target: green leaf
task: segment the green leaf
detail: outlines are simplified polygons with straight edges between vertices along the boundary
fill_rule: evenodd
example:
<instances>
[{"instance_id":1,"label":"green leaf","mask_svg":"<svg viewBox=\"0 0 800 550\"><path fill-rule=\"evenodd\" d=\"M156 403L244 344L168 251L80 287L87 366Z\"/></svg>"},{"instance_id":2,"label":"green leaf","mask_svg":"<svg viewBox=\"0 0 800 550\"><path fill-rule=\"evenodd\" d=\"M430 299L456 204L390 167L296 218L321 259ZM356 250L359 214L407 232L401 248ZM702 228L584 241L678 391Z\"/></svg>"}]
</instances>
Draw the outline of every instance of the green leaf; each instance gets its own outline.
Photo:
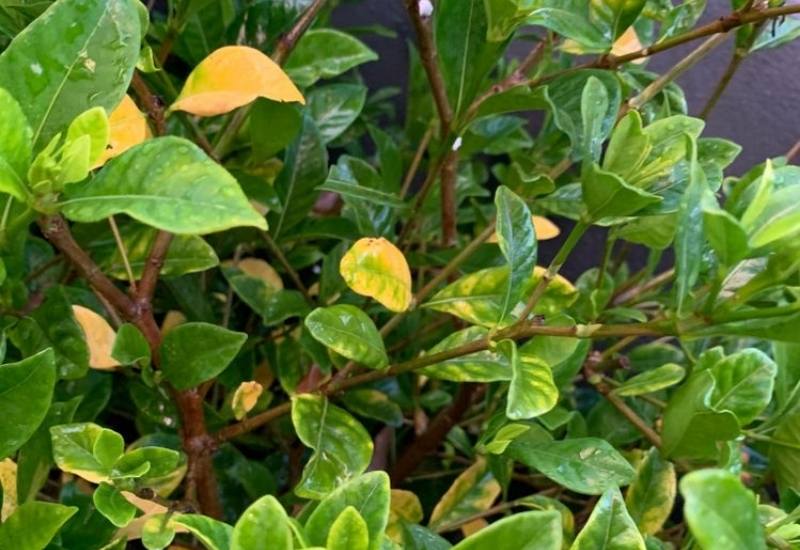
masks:
<instances>
[{"instance_id":1,"label":"green leaf","mask_svg":"<svg viewBox=\"0 0 800 550\"><path fill-rule=\"evenodd\" d=\"M234 527L230 550L259 550L265 547L277 550L293 550L292 536L288 517L284 508L274 496L268 495L259 499L248 507L241 516Z\"/></svg>"},{"instance_id":2,"label":"green leaf","mask_svg":"<svg viewBox=\"0 0 800 550\"><path fill-rule=\"evenodd\" d=\"M232 527L218 520L198 514L181 514L175 516L170 519L170 525L173 527L181 527L185 529L195 537L209 550L227 550L231 549L231 540L233 531Z\"/></svg>"},{"instance_id":3,"label":"green leaf","mask_svg":"<svg viewBox=\"0 0 800 550\"><path fill-rule=\"evenodd\" d=\"M376 550L381 547L381 539L388 523L390 504L390 487L388 474L377 471L362 475L346 483L325 497L308 517L305 528L310 544L323 547L327 541L329 533L334 523L341 513L349 506L354 507L366 522L370 543L369 550Z\"/></svg>"},{"instance_id":4,"label":"green leaf","mask_svg":"<svg viewBox=\"0 0 800 550\"><path fill-rule=\"evenodd\" d=\"M751 423L770 402L777 370L775 362L759 349L749 348L730 355L710 367L716 383L710 397L710 404L713 409L720 411L726 410L735 414L741 426Z\"/></svg>"},{"instance_id":5,"label":"green leaf","mask_svg":"<svg viewBox=\"0 0 800 550\"><path fill-rule=\"evenodd\" d=\"M173 540L175 535L175 531L170 524L169 519L166 513L159 513L154 515L148 516L142 526L141 537L142 544L149 550L161 550L167 547Z\"/></svg>"},{"instance_id":6,"label":"green leaf","mask_svg":"<svg viewBox=\"0 0 800 550\"><path fill-rule=\"evenodd\" d=\"M800 381L800 345L780 342L772 342L772 355L778 367L775 383L774 397L780 409L788 404L795 389L799 387Z\"/></svg>"},{"instance_id":7,"label":"green leaf","mask_svg":"<svg viewBox=\"0 0 800 550\"><path fill-rule=\"evenodd\" d=\"M792 494L800 489L800 439L800 407L796 406L780 418L772 435L773 439L784 444L772 444L769 449L769 463L774 473L781 496Z\"/></svg>"},{"instance_id":8,"label":"green leaf","mask_svg":"<svg viewBox=\"0 0 800 550\"><path fill-rule=\"evenodd\" d=\"M705 176L698 163L696 141L690 136L686 134L685 138L689 161L689 182L680 202L678 214L678 222L675 240L675 258L677 310L679 314L691 289L697 280L699 274L704 242L703 216L702 201L707 191Z\"/></svg>"},{"instance_id":9,"label":"green leaf","mask_svg":"<svg viewBox=\"0 0 800 550\"><path fill-rule=\"evenodd\" d=\"M400 427L403 422L403 413L401 408L384 393L376 389L366 388L358 388L347 392L343 395L342 399L347 408L352 412L363 417L375 419L390 426Z\"/></svg>"},{"instance_id":10,"label":"green leaf","mask_svg":"<svg viewBox=\"0 0 800 550\"><path fill-rule=\"evenodd\" d=\"M29 502L19 506L16 510L4 523L0 524L0 548L19 550L44 550L66 522L79 510L75 507L43 502Z\"/></svg>"},{"instance_id":11,"label":"green leaf","mask_svg":"<svg viewBox=\"0 0 800 550\"><path fill-rule=\"evenodd\" d=\"M501 306L500 320L505 319L512 309L519 301L524 281L529 278L537 260L537 241L530 210L525 202L505 186L499 186L495 196L495 203L497 214L496 229L498 245L507 262L510 272L506 293Z\"/></svg>"},{"instance_id":12,"label":"green leaf","mask_svg":"<svg viewBox=\"0 0 800 550\"><path fill-rule=\"evenodd\" d=\"M133 0L61 0L53 3L47 11L18 35L0 56L0 82L21 104L33 131L33 149L38 150L59 132L65 131L69 123L80 114L93 107L103 107L108 113L118 105L127 90L139 54L141 30L137 3Z\"/></svg>"},{"instance_id":13,"label":"green leaf","mask_svg":"<svg viewBox=\"0 0 800 550\"><path fill-rule=\"evenodd\" d=\"M53 426L50 430L52 439L53 456L56 464L63 471L77 475L93 483L108 481L113 473L113 468L123 455L124 447L124 442L121 436L112 430L104 428L94 423L76 423Z\"/></svg>"},{"instance_id":14,"label":"green leaf","mask_svg":"<svg viewBox=\"0 0 800 550\"><path fill-rule=\"evenodd\" d=\"M573 491L584 494L599 495L611 487L626 485L635 477L635 470L607 441L595 438L577 438L559 441L543 442L527 445L517 441L511 443L507 452L514 459L538 470L547 477Z\"/></svg>"},{"instance_id":15,"label":"green leaf","mask_svg":"<svg viewBox=\"0 0 800 550\"><path fill-rule=\"evenodd\" d=\"M489 508L501 492L500 485L493 475L485 460L479 459L456 478L453 483L437 503L432 512L428 527L438 532L454 529L448 525L482 512Z\"/></svg>"},{"instance_id":16,"label":"green leaf","mask_svg":"<svg viewBox=\"0 0 800 550\"><path fill-rule=\"evenodd\" d=\"M299 439L314 452L304 467L302 479L295 488L295 494L306 498L321 499L344 482L364 472L369 464L372 456L373 446L371 438L362 425L343 409L329 403L328 398L305 394L292 397L292 421Z\"/></svg>"},{"instance_id":17,"label":"green leaf","mask_svg":"<svg viewBox=\"0 0 800 550\"><path fill-rule=\"evenodd\" d=\"M652 146L649 137L642 129L642 118L638 111L632 109L619 122L612 133L603 160L602 168L606 171L617 174L624 180L635 173L645 160Z\"/></svg>"},{"instance_id":18,"label":"green leaf","mask_svg":"<svg viewBox=\"0 0 800 550\"><path fill-rule=\"evenodd\" d=\"M708 469L691 472L683 477L680 483L680 491L685 500L684 515L689 525L691 532L699 546L704 550L715 550L721 548L732 550L751 550L766 549L764 535L757 512L755 495L745 488L737 476L724 470Z\"/></svg>"},{"instance_id":19,"label":"green leaf","mask_svg":"<svg viewBox=\"0 0 800 550\"><path fill-rule=\"evenodd\" d=\"M322 308L317 308L308 315L305 320L305 325L314 338L337 353L347 358L375 369L380 369L388 366L388 360L383 341L372 320L361 310L353 305L341 304Z\"/></svg>"},{"instance_id":20,"label":"green leaf","mask_svg":"<svg viewBox=\"0 0 800 550\"><path fill-rule=\"evenodd\" d=\"M232 362L248 337L245 333L231 331L216 325L199 322L195 323L184 323L167 332L160 346L161 368L165 377L178 389L189 389L217 376Z\"/></svg>"},{"instance_id":21,"label":"green leaf","mask_svg":"<svg viewBox=\"0 0 800 550\"><path fill-rule=\"evenodd\" d=\"M146 365L150 363L151 355L149 345L146 339L136 326L125 322L117 331L112 350L110 355L121 364L126 365L131 365L142 362Z\"/></svg>"},{"instance_id":22,"label":"green leaf","mask_svg":"<svg viewBox=\"0 0 800 550\"><path fill-rule=\"evenodd\" d=\"M291 143L302 127L302 116L299 109L293 103L273 101L263 98L258 98L252 106L249 117L249 129L251 143L254 155L265 160L275 155Z\"/></svg>"},{"instance_id":23,"label":"green leaf","mask_svg":"<svg viewBox=\"0 0 800 550\"><path fill-rule=\"evenodd\" d=\"M434 295L424 306L431 309L456 316L470 323L493 328L500 322L500 316L508 287L509 270L506 266L483 269L463 276ZM557 276L549 284L547 289L534 310L537 313L551 315L561 311L573 303L577 296L575 289L564 277ZM544 273L544 268L536 267L530 275L523 281L519 302L512 307L512 314L508 317L507 322L515 320L514 310L522 308Z\"/></svg>"},{"instance_id":24,"label":"green leaf","mask_svg":"<svg viewBox=\"0 0 800 550\"><path fill-rule=\"evenodd\" d=\"M403 174L403 160L398 146L390 135L377 127L370 124L368 128L369 133L377 148L381 174L386 185L386 188L392 191L399 191Z\"/></svg>"},{"instance_id":25,"label":"green leaf","mask_svg":"<svg viewBox=\"0 0 800 550\"><path fill-rule=\"evenodd\" d=\"M101 514L117 527L124 527L132 521L136 514L137 508L124 497L121 492L107 483L102 482L95 490L92 496L94 506Z\"/></svg>"},{"instance_id":26,"label":"green leaf","mask_svg":"<svg viewBox=\"0 0 800 550\"><path fill-rule=\"evenodd\" d=\"M0 88L0 141L0 191L10 194L22 202L26 201L29 193L24 183L31 158L32 150L32 133L21 107L14 97L4 88Z\"/></svg>"},{"instance_id":27,"label":"green leaf","mask_svg":"<svg viewBox=\"0 0 800 550\"><path fill-rule=\"evenodd\" d=\"M364 107L368 90L364 85L358 84L338 83L315 88L308 96L308 105L312 116L320 133L321 138L324 144L328 144L345 132L358 117Z\"/></svg>"},{"instance_id":28,"label":"green leaf","mask_svg":"<svg viewBox=\"0 0 800 550\"><path fill-rule=\"evenodd\" d=\"M603 52L611 46L611 38L610 33L605 33L594 24L590 18L589 7L594 4L581 0L543 0L538 8L532 12L526 23L546 27L565 37L573 40L580 45L579 51L584 53Z\"/></svg>"},{"instance_id":29,"label":"green leaf","mask_svg":"<svg viewBox=\"0 0 800 550\"><path fill-rule=\"evenodd\" d=\"M800 186L792 185L776 190L772 192L763 208L749 230L750 234L749 244L754 248L766 246L786 238L794 238L797 234L800 217L800 209L797 205L800 198Z\"/></svg>"},{"instance_id":30,"label":"green leaf","mask_svg":"<svg viewBox=\"0 0 800 550\"><path fill-rule=\"evenodd\" d=\"M46 291L44 303L32 313L32 317L44 333L45 338L35 350L39 351L43 346L52 347L55 352L57 371L60 378L74 379L84 376L88 369L90 354L84 333L74 317L72 306L63 286L54 286ZM35 344L30 339L26 338L26 345ZM26 352L34 350L23 347ZM15 345L20 346L13 338Z\"/></svg>"},{"instance_id":31,"label":"green leaf","mask_svg":"<svg viewBox=\"0 0 800 550\"><path fill-rule=\"evenodd\" d=\"M305 114L300 132L285 151L283 168L275 181L274 188L280 202L280 212L272 212L269 217L272 237L278 241L283 232L295 226L306 218L313 206L318 195L316 188L325 181L328 170L328 155L319 131L310 115Z\"/></svg>"},{"instance_id":32,"label":"green leaf","mask_svg":"<svg viewBox=\"0 0 800 550\"><path fill-rule=\"evenodd\" d=\"M638 466L636 476L628 488L625 497L625 502L631 517L641 533L653 535L660 531L671 513L675 500L677 486L675 468L672 463L664 459L656 448L651 448L646 454Z\"/></svg>"},{"instance_id":33,"label":"green leaf","mask_svg":"<svg viewBox=\"0 0 800 550\"><path fill-rule=\"evenodd\" d=\"M296 84L302 87L309 87L320 79L333 78L361 64L379 59L377 54L357 39L350 35L333 29L312 29L304 34L289 57L285 65L285 70Z\"/></svg>"},{"instance_id":34,"label":"green leaf","mask_svg":"<svg viewBox=\"0 0 800 550\"><path fill-rule=\"evenodd\" d=\"M711 409L710 404L711 395L714 390L716 383L710 371L706 369L695 373L677 389L670 399L664 413L662 435L664 455L669 457L716 458L719 453L717 442L731 440L739 435L739 423L735 415L729 411L716 411Z\"/></svg>"},{"instance_id":35,"label":"green leaf","mask_svg":"<svg viewBox=\"0 0 800 550\"><path fill-rule=\"evenodd\" d=\"M673 363L669 363L629 378L612 392L621 396L634 396L652 393L679 383L685 377L685 369L679 365Z\"/></svg>"},{"instance_id":36,"label":"green leaf","mask_svg":"<svg viewBox=\"0 0 800 550\"><path fill-rule=\"evenodd\" d=\"M703 207L703 227L709 243L716 253L723 266L733 266L749 254L748 237L742 225L728 212L719 208L715 205Z\"/></svg>"},{"instance_id":37,"label":"green leaf","mask_svg":"<svg viewBox=\"0 0 800 550\"><path fill-rule=\"evenodd\" d=\"M56 378L54 355L52 351L48 349L19 362L0 366L0 416L4 420L0 424L0 459L7 457L22 446L34 433L39 425L44 419L51 404Z\"/></svg>"},{"instance_id":38,"label":"green leaf","mask_svg":"<svg viewBox=\"0 0 800 550\"><path fill-rule=\"evenodd\" d=\"M484 0L487 23L487 40L496 42L506 40L525 20L533 11L535 4L529 1L523 2L519 0Z\"/></svg>"},{"instance_id":39,"label":"green leaf","mask_svg":"<svg viewBox=\"0 0 800 550\"><path fill-rule=\"evenodd\" d=\"M506 416L513 420L520 420L533 418L541 415L551 410L556 404L558 400L558 390L554 383L551 370L547 363L535 356L524 354L517 350L516 344L511 340L504 340L497 345L512 367L512 377L509 389Z\"/></svg>"},{"instance_id":40,"label":"green leaf","mask_svg":"<svg viewBox=\"0 0 800 550\"><path fill-rule=\"evenodd\" d=\"M324 184L317 187L317 189L337 193L346 199L351 198L397 209L403 209L407 208L407 204L394 193L389 193L358 184L339 177L340 171L339 166L332 166L329 174Z\"/></svg>"},{"instance_id":41,"label":"green leaf","mask_svg":"<svg viewBox=\"0 0 800 550\"><path fill-rule=\"evenodd\" d=\"M606 136L603 126L609 105L609 99L608 92L604 84L596 77L590 75L582 91L581 100L581 112L583 137L581 147L581 156L586 166L592 163L599 162L603 143Z\"/></svg>"},{"instance_id":42,"label":"green leaf","mask_svg":"<svg viewBox=\"0 0 800 550\"><path fill-rule=\"evenodd\" d=\"M591 2L591 11L596 20L601 21L604 27L609 28L612 41L621 36L625 30L629 28L636 20L647 2L644 0L604 0Z\"/></svg>"},{"instance_id":43,"label":"green leaf","mask_svg":"<svg viewBox=\"0 0 800 550\"><path fill-rule=\"evenodd\" d=\"M78 115L68 126L64 148L68 149L72 143L88 138L88 149L85 161L86 167L81 177L75 177L76 182L86 177L89 167L97 162L105 151L109 140L109 119L103 107L93 107Z\"/></svg>"},{"instance_id":44,"label":"green leaf","mask_svg":"<svg viewBox=\"0 0 800 550\"><path fill-rule=\"evenodd\" d=\"M600 169L596 164L592 164L585 172L581 179L581 184L583 200L586 206L586 215L589 220L595 221L605 218L629 216L649 205L661 202L662 198L632 186L628 184L615 174Z\"/></svg>"},{"instance_id":45,"label":"green leaf","mask_svg":"<svg viewBox=\"0 0 800 550\"><path fill-rule=\"evenodd\" d=\"M237 296L261 316L264 325L269 326L276 325L291 317L301 317L307 314L310 308L304 297L300 292L292 290L285 290L272 285L263 278L252 276L232 265L223 265L222 272Z\"/></svg>"},{"instance_id":46,"label":"green leaf","mask_svg":"<svg viewBox=\"0 0 800 550\"><path fill-rule=\"evenodd\" d=\"M489 382L505 380L510 380L512 376L511 366L505 356L493 350L486 350L449 359L421 369L420 373L432 378L457 382ZM450 334L428 351L428 355L446 351L488 337L489 329L477 326L473 326Z\"/></svg>"},{"instance_id":47,"label":"green leaf","mask_svg":"<svg viewBox=\"0 0 800 550\"><path fill-rule=\"evenodd\" d=\"M495 522L463 540L455 546L452 550L483 550L492 548L498 550L560 550L562 546L561 516L556 510L544 511L521 512Z\"/></svg>"},{"instance_id":48,"label":"green leaf","mask_svg":"<svg viewBox=\"0 0 800 550\"><path fill-rule=\"evenodd\" d=\"M452 110L457 115L469 106L483 82L503 52L504 44L487 41L487 23L485 9L483 0L443 0L437 3L434 13L434 37L440 70L442 74Z\"/></svg>"},{"instance_id":49,"label":"green leaf","mask_svg":"<svg viewBox=\"0 0 800 550\"><path fill-rule=\"evenodd\" d=\"M265 220L253 209L235 179L194 144L182 138L169 136L145 141L111 160L95 178L68 187L61 205L66 216L74 221L96 222L114 214L124 213L141 222L163 230L181 234L202 234L220 231L239 226L251 226L266 230Z\"/></svg>"},{"instance_id":50,"label":"green leaf","mask_svg":"<svg viewBox=\"0 0 800 550\"><path fill-rule=\"evenodd\" d=\"M634 522L628 512L621 494L618 488L612 487L605 491L595 506L586 524L578 535L570 550L645 550L645 543Z\"/></svg>"},{"instance_id":51,"label":"green leaf","mask_svg":"<svg viewBox=\"0 0 800 550\"><path fill-rule=\"evenodd\" d=\"M369 538L368 527L365 521L353 506L348 506L338 517L332 525L328 534L326 548L329 550L367 550L369 547Z\"/></svg>"}]
</instances>

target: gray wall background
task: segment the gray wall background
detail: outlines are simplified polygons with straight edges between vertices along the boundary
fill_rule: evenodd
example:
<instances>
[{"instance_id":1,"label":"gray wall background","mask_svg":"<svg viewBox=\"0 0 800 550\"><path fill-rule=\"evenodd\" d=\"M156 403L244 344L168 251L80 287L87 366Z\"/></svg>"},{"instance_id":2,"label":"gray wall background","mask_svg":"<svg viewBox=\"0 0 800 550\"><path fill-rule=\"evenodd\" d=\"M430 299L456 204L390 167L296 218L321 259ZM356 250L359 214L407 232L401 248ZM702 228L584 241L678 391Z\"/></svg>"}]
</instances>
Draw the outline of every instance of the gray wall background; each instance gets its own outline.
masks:
<instances>
[{"instance_id":1,"label":"gray wall background","mask_svg":"<svg viewBox=\"0 0 800 550\"><path fill-rule=\"evenodd\" d=\"M800 39L780 48L757 52L743 62L709 119L704 135L730 139L743 146L743 151L727 173L733 175L740 174L769 157L785 154L800 137ZM408 62L405 40L414 36L401 0L364 0L339 6L333 15L333 23L341 28L379 24L398 32L398 39L369 36L363 39L380 55L380 61L365 65L360 69L370 89L386 86L399 86L405 89ZM700 112L726 68L732 52L732 38L677 80L685 92L691 115ZM563 269L564 274L573 280L586 270L599 264L605 240L605 229L593 228L583 238ZM651 70L662 73L698 45L698 41L654 56L647 66ZM556 253L572 222L565 220L556 220L562 230L560 238L540 243L538 263L546 265ZM730 0L709 0L707 9L699 24L705 23L730 12ZM627 255L633 270L645 264L646 250L636 247ZM526 46L518 50L512 47L512 53L522 56L526 53ZM671 254L667 253L662 262L665 266L671 263ZM787 0L795 4L800 0Z\"/></svg>"},{"instance_id":2,"label":"gray wall background","mask_svg":"<svg viewBox=\"0 0 800 550\"><path fill-rule=\"evenodd\" d=\"M768 157L784 154L800 137L800 39L780 48L758 52L744 61L708 121L705 135L730 139L742 145L744 150L731 169L731 173L739 173ZM407 70L407 54L404 44L405 39L414 36L401 0L363 0L359 2L342 4L333 14L334 24L344 27L380 24L398 32L398 39L384 38L370 35L363 39L380 54L380 61L363 66L361 71L371 89L383 86L405 86ZM678 81L685 91L691 114L696 114L701 110L725 69L731 54L732 40L716 50L695 67L681 76ZM699 41L654 56L648 66L651 70L662 72L698 45ZM700 23L707 22L730 12L730 0L709 0L707 9Z\"/></svg>"}]
</instances>

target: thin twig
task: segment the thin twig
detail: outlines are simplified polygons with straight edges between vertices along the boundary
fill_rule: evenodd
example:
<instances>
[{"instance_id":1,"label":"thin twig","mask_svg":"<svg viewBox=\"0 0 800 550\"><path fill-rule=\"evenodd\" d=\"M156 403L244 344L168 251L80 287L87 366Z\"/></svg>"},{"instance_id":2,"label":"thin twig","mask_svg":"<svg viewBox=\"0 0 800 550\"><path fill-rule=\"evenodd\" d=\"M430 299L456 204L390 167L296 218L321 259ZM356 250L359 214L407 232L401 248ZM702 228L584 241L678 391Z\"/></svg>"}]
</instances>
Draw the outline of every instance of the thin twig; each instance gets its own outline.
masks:
<instances>
[{"instance_id":1,"label":"thin twig","mask_svg":"<svg viewBox=\"0 0 800 550\"><path fill-rule=\"evenodd\" d=\"M307 302L313 306L313 302L308 289L297 272L288 261L280 248L277 244L267 232L260 232L261 235L267 246L287 273L296 287L302 294Z\"/></svg>"},{"instance_id":2,"label":"thin twig","mask_svg":"<svg viewBox=\"0 0 800 550\"><path fill-rule=\"evenodd\" d=\"M315 0L298 19L290 30L280 38L271 57L277 64L282 65L294 49L298 41L309 27L319 12L325 4L327 0Z\"/></svg>"},{"instance_id":3,"label":"thin twig","mask_svg":"<svg viewBox=\"0 0 800 550\"><path fill-rule=\"evenodd\" d=\"M164 264L168 250L173 238L173 234L167 231L159 230L156 235L147 260L143 269L142 275L137 294L137 305L141 307L150 307L150 303L154 294L160 272Z\"/></svg>"},{"instance_id":4,"label":"thin twig","mask_svg":"<svg viewBox=\"0 0 800 550\"><path fill-rule=\"evenodd\" d=\"M458 153L455 149L448 152L445 157L442 167L440 181L441 205L442 247L451 247L455 245L457 241L457 219L456 215L457 211L456 185L458 166Z\"/></svg>"},{"instance_id":5,"label":"thin twig","mask_svg":"<svg viewBox=\"0 0 800 550\"><path fill-rule=\"evenodd\" d=\"M136 281L131 266L126 248L113 215L108 217L108 221L118 249L120 253L132 291L136 294Z\"/></svg>"},{"instance_id":6,"label":"thin twig","mask_svg":"<svg viewBox=\"0 0 800 550\"><path fill-rule=\"evenodd\" d=\"M406 196L417 172L423 156L429 144L433 134L433 127L431 126L425 132L415 152L414 156L403 181L399 196L402 200Z\"/></svg>"},{"instance_id":7,"label":"thin twig","mask_svg":"<svg viewBox=\"0 0 800 550\"><path fill-rule=\"evenodd\" d=\"M791 163L800 153L800 140L798 140L790 149L786 154L787 163Z\"/></svg>"}]
</instances>

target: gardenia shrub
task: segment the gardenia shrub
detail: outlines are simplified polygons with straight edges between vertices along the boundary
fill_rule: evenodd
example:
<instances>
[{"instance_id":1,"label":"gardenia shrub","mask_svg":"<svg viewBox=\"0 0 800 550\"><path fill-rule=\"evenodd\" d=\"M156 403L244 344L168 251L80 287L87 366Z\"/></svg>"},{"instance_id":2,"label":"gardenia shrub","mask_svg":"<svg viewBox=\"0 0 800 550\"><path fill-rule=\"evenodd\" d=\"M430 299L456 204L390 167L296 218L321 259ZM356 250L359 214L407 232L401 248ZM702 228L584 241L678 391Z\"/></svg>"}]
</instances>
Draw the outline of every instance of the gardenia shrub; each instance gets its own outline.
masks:
<instances>
[{"instance_id":1,"label":"gardenia shrub","mask_svg":"<svg viewBox=\"0 0 800 550\"><path fill-rule=\"evenodd\" d=\"M724 173L741 150L735 143L705 134L703 118L689 116L677 76L723 44L735 43L729 66L707 103L693 109L706 117L745 57L782 45L800 34L797 3L733 0L729 15L700 24L704 0L404 0L415 42L394 37L396 48L409 51L408 79L408 89L366 89L358 70L379 58L362 40L364 35L394 36L380 25L341 30L330 26L335 1L47 0L0 5L0 308L1 550L65 549L354 550L612 550L800 548L800 168L790 163L798 148L735 177ZM588 232L606 239L596 265L572 281L559 273ZM648 59L681 45L689 54L661 75L647 70ZM539 259L539 241L559 237L560 247L551 262Z\"/></svg>"}]
</instances>

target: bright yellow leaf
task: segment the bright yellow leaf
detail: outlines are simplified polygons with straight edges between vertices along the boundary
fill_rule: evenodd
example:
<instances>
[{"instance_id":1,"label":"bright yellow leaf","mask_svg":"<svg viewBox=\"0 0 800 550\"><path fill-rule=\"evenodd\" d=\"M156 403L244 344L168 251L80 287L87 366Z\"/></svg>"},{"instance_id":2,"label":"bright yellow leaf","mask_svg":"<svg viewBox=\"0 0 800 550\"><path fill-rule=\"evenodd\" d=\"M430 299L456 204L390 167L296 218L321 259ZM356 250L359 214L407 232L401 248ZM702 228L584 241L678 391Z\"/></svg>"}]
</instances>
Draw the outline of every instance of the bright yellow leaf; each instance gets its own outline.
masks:
<instances>
[{"instance_id":1,"label":"bright yellow leaf","mask_svg":"<svg viewBox=\"0 0 800 550\"><path fill-rule=\"evenodd\" d=\"M551 221L549 219L542 216L532 215L532 222L534 226L534 230L538 241L550 240L556 237L560 234L560 228ZM486 241L492 243L497 243L497 234L495 233Z\"/></svg>"},{"instance_id":2,"label":"bright yellow leaf","mask_svg":"<svg viewBox=\"0 0 800 550\"><path fill-rule=\"evenodd\" d=\"M281 277L271 265L262 259L254 258L243 258L235 265L238 269L248 276L262 280L271 288L281 291L284 287Z\"/></svg>"},{"instance_id":3,"label":"bright yellow leaf","mask_svg":"<svg viewBox=\"0 0 800 550\"><path fill-rule=\"evenodd\" d=\"M0 461L0 487L2 490L3 499L2 500L2 509L0 509L0 521L4 521L16 510L17 504L17 465L12 459L8 458L4 460Z\"/></svg>"},{"instance_id":4,"label":"bright yellow leaf","mask_svg":"<svg viewBox=\"0 0 800 550\"><path fill-rule=\"evenodd\" d=\"M233 394L231 407L232 407L236 420L240 420L244 418L248 412L254 408L263 391L262 385L255 381L247 381L240 384Z\"/></svg>"},{"instance_id":5,"label":"bright yellow leaf","mask_svg":"<svg viewBox=\"0 0 800 550\"><path fill-rule=\"evenodd\" d=\"M90 353L89 366L94 369L107 370L120 366L119 362L112 358L111 353L116 335L115 331L104 318L90 309L77 305L72 305L73 313L85 336Z\"/></svg>"},{"instance_id":6,"label":"bright yellow leaf","mask_svg":"<svg viewBox=\"0 0 800 550\"><path fill-rule=\"evenodd\" d=\"M620 56L638 51L642 49L642 45L634 28L631 26L615 41L612 47L611 53L616 56ZM644 58L632 61L633 63L642 64L646 59Z\"/></svg>"},{"instance_id":7,"label":"bright yellow leaf","mask_svg":"<svg viewBox=\"0 0 800 550\"><path fill-rule=\"evenodd\" d=\"M189 75L179 96L170 108L171 111L180 110L199 116L212 116L227 113L239 107L249 104L259 97L264 97L276 101L305 103L303 96L283 70L267 56L256 49L244 46L226 46L216 50L204 59Z\"/></svg>"},{"instance_id":8,"label":"bright yellow leaf","mask_svg":"<svg viewBox=\"0 0 800 550\"><path fill-rule=\"evenodd\" d=\"M394 244L382 238L363 238L356 242L343 257L340 263L340 272L347 285L356 293L373 298L392 311L401 312L409 308L412 300L410 271L404 255Z\"/></svg>"},{"instance_id":9,"label":"bright yellow leaf","mask_svg":"<svg viewBox=\"0 0 800 550\"><path fill-rule=\"evenodd\" d=\"M100 167L110 159L119 155L128 149L148 139L150 134L145 115L140 111L132 99L126 95L121 102L114 110L109 117L109 130L110 130L108 147L92 168Z\"/></svg>"}]
</instances>

